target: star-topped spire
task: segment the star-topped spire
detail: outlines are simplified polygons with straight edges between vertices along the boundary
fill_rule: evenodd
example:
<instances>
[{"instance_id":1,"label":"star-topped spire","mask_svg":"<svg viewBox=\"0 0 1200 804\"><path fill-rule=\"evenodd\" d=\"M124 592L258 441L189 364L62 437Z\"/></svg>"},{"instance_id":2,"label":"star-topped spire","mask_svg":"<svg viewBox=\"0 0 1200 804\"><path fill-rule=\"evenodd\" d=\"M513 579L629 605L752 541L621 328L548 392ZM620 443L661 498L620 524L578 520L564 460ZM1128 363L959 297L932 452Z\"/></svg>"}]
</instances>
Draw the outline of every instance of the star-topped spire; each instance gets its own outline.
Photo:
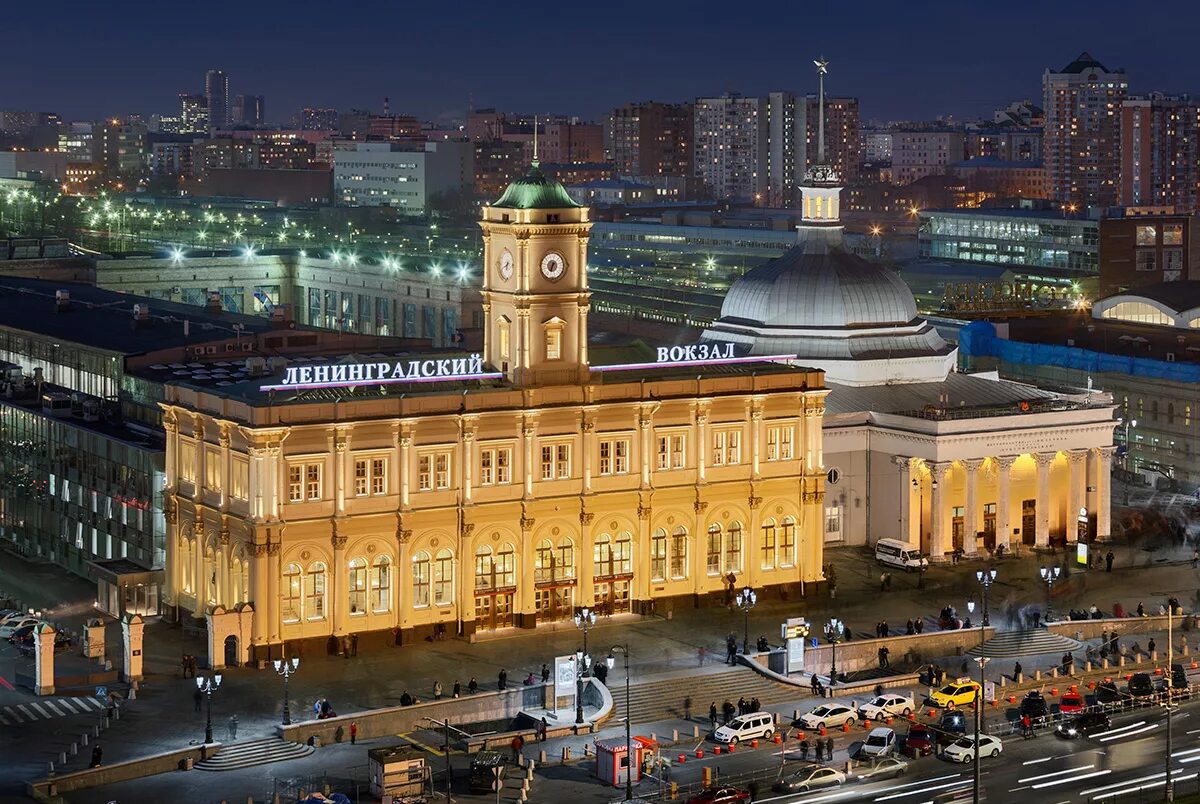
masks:
<instances>
[{"instance_id":1,"label":"star-topped spire","mask_svg":"<svg viewBox=\"0 0 1200 804\"><path fill-rule=\"evenodd\" d=\"M824 78L828 71L828 60L822 56L812 62L816 67L819 80L818 134L817 164L825 164L824 121Z\"/></svg>"},{"instance_id":2,"label":"star-topped spire","mask_svg":"<svg viewBox=\"0 0 1200 804\"><path fill-rule=\"evenodd\" d=\"M534 116L533 135L533 156L532 163L535 168L539 165L538 146L538 120L537 115Z\"/></svg>"},{"instance_id":3,"label":"star-topped spire","mask_svg":"<svg viewBox=\"0 0 1200 804\"><path fill-rule=\"evenodd\" d=\"M812 239L811 228L815 226L837 228L837 232L833 236L840 244L840 180L834 168L826 161L825 138L825 104L824 79L828 72L829 61L822 55L812 62L816 69L819 85L817 127L817 150L815 162L809 166L800 187L802 222L802 229L809 229L808 236Z\"/></svg>"}]
</instances>

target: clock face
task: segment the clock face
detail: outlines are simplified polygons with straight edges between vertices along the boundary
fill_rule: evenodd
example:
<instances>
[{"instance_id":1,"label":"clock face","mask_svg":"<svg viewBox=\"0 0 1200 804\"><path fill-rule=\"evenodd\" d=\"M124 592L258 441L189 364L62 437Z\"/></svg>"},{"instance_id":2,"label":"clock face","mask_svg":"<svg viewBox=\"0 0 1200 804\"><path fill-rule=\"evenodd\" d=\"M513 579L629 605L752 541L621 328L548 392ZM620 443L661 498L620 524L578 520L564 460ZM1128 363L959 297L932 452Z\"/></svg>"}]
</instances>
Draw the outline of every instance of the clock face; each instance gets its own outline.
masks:
<instances>
[{"instance_id":1,"label":"clock face","mask_svg":"<svg viewBox=\"0 0 1200 804\"><path fill-rule=\"evenodd\" d=\"M513 275L514 263L512 254L506 248L501 255L499 265L499 272L502 279L506 281L510 279Z\"/></svg>"},{"instance_id":2,"label":"clock face","mask_svg":"<svg viewBox=\"0 0 1200 804\"><path fill-rule=\"evenodd\" d=\"M544 276L550 280L556 280L562 276L565 271L565 262L562 256L555 252L549 252L543 258L541 264L541 270Z\"/></svg>"}]
</instances>

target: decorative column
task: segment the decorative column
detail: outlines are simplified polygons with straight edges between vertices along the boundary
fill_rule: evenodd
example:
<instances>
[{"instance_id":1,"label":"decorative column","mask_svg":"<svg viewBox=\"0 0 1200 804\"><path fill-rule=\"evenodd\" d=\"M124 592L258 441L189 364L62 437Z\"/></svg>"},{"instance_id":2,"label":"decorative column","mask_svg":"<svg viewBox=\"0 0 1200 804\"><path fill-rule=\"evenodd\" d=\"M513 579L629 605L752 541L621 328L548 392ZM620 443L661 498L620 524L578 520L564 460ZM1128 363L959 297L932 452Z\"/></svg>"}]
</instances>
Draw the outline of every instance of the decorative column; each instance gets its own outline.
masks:
<instances>
[{"instance_id":1,"label":"decorative column","mask_svg":"<svg viewBox=\"0 0 1200 804\"><path fill-rule=\"evenodd\" d=\"M1086 482L1088 450L1067 450L1066 454L1069 470L1069 478L1068 509L1066 518L1066 539L1068 543L1078 541L1078 519L1081 508L1086 508ZM1093 513L1088 508L1088 514Z\"/></svg>"},{"instance_id":2,"label":"decorative column","mask_svg":"<svg viewBox=\"0 0 1200 804\"><path fill-rule=\"evenodd\" d=\"M249 478L250 516L253 521L260 522L266 518L266 501L265 496L268 477L266 471L268 450L264 448L251 446L248 450L249 460Z\"/></svg>"},{"instance_id":3,"label":"decorative column","mask_svg":"<svg viewBox=\"0 0 1200 804\"><path fill-rule=\"evenodd\" d=\"M752 492L747 501L750 512L750 520L748 524L748 532L744 534L743 546L746 564L745 584L757 589L761 582L763 571L761 565L761 510L762 496L755 496Z\"/></svg>"},{"instance_id":4,"label":"decorative column","mask_svg":"<svg viewBox=\"0 0 1200 804\"><path fill-rule=\"evenodd\" d=\"M540 476L540 470L534 456L534 444L536 433L536 419L532 416L526 416L523 422L522 429L524 453L524 496L529 499L533 498L533 492L535 472Z\"/></svg>"},{"instance_id":5,"label":"decorative column","mask_svg":"<svg viewBox=\"0 0 1200 804\"><path fill-rule=\"evenodd\" d=\"M964 523L963 550L966 554L974 556L978 553L977 535L980 530L979 520L980 516L977 487L979 470L983 464L983 459L972 459L962 461L966 471L966 481Z\"/></svg>"},{"instance_id":6,"label":"decorative column","mask_svg":"<svg viewBox=\"0 0 1200 804\"><path fill-rule=\"evenodd\" d=\"M339 533L341 520L335 519L333 523L333 533L331 537L331 542L333 549L333 570L327 586L328 599L331 603L333 632L335 636L343 636L346 632L345 626L346 612L348 605L344 589L347 585L347 572L345 554L345 550L348 538L344 533Z\"/></svg>"},{"instance_id":7,"label":"decorative column","mask_svg":"<svg viewBox=\"0 0 1200 804\"><path fill-rule=\"evenodd\" d=\"M819 465L817 451L817 440L814 433L819 431L821 423L817 408L813 405L806 405L804 409L803 428L804 460L805 474L811 474L817 471Z\"/></svg>"},{"instance_id":8,"label":"decorative column","mask_svg":"<svg viewBox=\"0 0 1200 804\"><path fill-rule=\"evenodd\" d=\"M277 446L267 449L266 478L267 504L266 509L271 521L279 521L283 502L284 491L287 487L286 467L282 458L282 447Z\"/></svg>"},{"instance_id":9,"label":"decorative column","mask_svg":"<svg viewBox=\"0 0 1200 804\"><path fill-rule=\"evenodd\" d=\"M137 614L125 614L121 620L124 649L124 660L122 676L122 680L126 682L142 681L143 675L143 638L144 622L142 617Z\"/></svg>"},{"instance_id":10,"label":"decorative column","mask_svg":"<svg viewBox=\"0 0 1200 804\"><path fill-rule=\"evenodd\" d=\"M50 622L41 622L34 628L35 668L35 695L46 696L55 694L55 674L54 670L56 630Z\"/></svg>"},{"instance_id":11,"label":"decorative column","mask_svg":"<svg viewBox=\"0 0 1200 804\"><path fill-rule=\"evenodd\" d=\"M1094 450L1097 459L1095 512L1096 518L1096 540L1101 541L1107 541L1111 535L1111 460L1115 450L1114 446L1105 446Z\"/></svg>"},{"instance_id":12,"label":"decorative column","mask_svg":"<svg viewBox=\"0 0 1200 804\"><path fill-rule=\"evenodd\" d=\"M653 420L653 408L649 406L643 406L640 411L638 419L639 433L639 446L641 469L641 489L649 489L651 485L652 455L651 435Z\"/></svg>"},{"instance_id":13,"label":"decorative column","mask_svg":"<svg viewBox=\"0 0 1200 804\"><path fill-rule=\"evenodd\" d=\"M920 549L922 542L921 523L922 519L921 470L921 462L920 458L900 456L896 459L899 464L902 487L900 491L901 509L900 532L906 541Z\"/></svg>"},{"instance_id":14,"label":"decorative column","mask_svg":"<svg viewBox=\"0 0 1200 804\"><path fill-rule=\"evenodd\" d=\"M590 411L584 411L581 415L581 424L580 428L581 436L582 486L583 495L592 494L592 455L594 451L594 435L595 423L591 416Z\"/></svg>"},{"instance_id":15,"label":"decorative column","mask_svg":"<svg viewBox=\"0 0 1200 804\"><path fill-rule=\"evenodd\" d=\"M165 434L165 458L164 471L166 479L166 487L163 493L168 493L178 487L178 452L179 448L178 433L178 422L174 411L170 409L164 413L162 424Z\"/></svg>"},{"instance_id":16,"label":"decorative column","mask_svg":"<svg viewBox=\"0 0 1200 804\"><path fill-rule=\"evenodd\" d=\"M219 549L213 552L219 564L217 571L218 585L217 604L230 608L237 603L237 594L233 592L231 580L231 539L228 521L223 519L219 539Z\"/></svg>"},{"instance_id":17,"label":"decorative column","mask_svg":"<svg viewBox=\"0 0 1200 804\"><path fill-rule=\"evenodd\" d=\"M255 610L252 622L252 644L257 648L267 642L267 624L270 614L267 591L268 569L266 560L267 544L255 543L250 548L249 558L251 562L250 573L250 587L251 601ZM261 658L255 652L255 658Z\"/></svg>"},{"instance_id":18,"label":"decorative column","mask_svg":"<svg viewBox=\"0 0 1200 804\"><path fill-rule=\"evenodd\" d=\"M220 451L220 486L219 507L222 512L228 511L230 492L230 486L232 479L231 452L231 437L229 425L223 423L220 428L218 440Z\"/></svg>"},{"instance_id":19,"label":"decorative column","mask_svg":"<svg viewBox=\"0 0 1200 804\"><path fill-rule=\"evenodd\" d=\"M759 479L760 471L763 410L761 400L755 399L750 410L751 428L751 480Z\"/></svg>"},{"instance_id":20,"label":"decorative column","mask_svg":"<svg viewBox=\"0 0 1200 804\"><path fill-rule=\"evenodd\" d=\"M178 605L178 593L181 587L180 576L183 569L180 565L179 556L180 539L182 538L178 525L178 502L172 489L164 489L163 495L164 505L164 519L166 528L165 549L166 553L162 594L164 604L172 607ZM178 611L174 614L178 618Z\"/></svg>"},{"instance_id":21,"label":"decorative column","mask_svg":"<svg viewBox=\"0 0 1200 804\"><path fill-rule=\"evenodd\" d=\"M518 338L517 349L518 367L526 371L530 368L531 360L530 354L531 350L530 345L531 334L530 329L530 310L526 308L516 308Z\"/></svg>"},{"instance_id":22,"label":"decorative column","mask_svg":"<svg viewBox=\"0 0 1200 804\"><path fill-rule=\"evenodd\" d=\"M707 546L707 530L705 526L705 514L709 503L701 499L697 488L697 498L693 504L695 517L690 539L687 571L692 593L697 596L704 593L708 579L705 567L705 558ZM798 549L803 551L803 544L799 544ZM800 539L799 532L796 539Z\"/></svg>"},{"instance_id":23,"label":"decorative column","mask_svg":"<svg viewBox=\"0 0 1200 804\"><path fill-rule=\"evenodd\" d=\"M591 537L591 527L594 520L595 514L584 510L581 504L581 510L579 515L580 531L577 554L578 558L577 562L579 585L576 603L576 607L594 607L594 578L593 549Z\"/></svg>"},{"instance_id":24,"label":"decorative column","mask_svg":"<svg viewBox=\"0 0 1200 804\"><path fill-rule=\"evenodd\" d=\"M1011 520L1010 479L1011 468L1019 456L1005 455L993 458L997 471L996 543L997 548L1003 546L1006 551L1011 547L1010 541L1012 533Z\"/></svg>"},{"instance_id":25,"label":"decorative column","mask_svg":"<svg viewBox=\"0 0 1200 804\"><path fill-rule=\"evenodd\" d=\"M476 461L474 449L474 442L476 434L474 417L470 417L462 421L461 431L459 465L461 466L462 476L463 500L466 505L472 504L473 486L473 471ZM493 472L497 471L496 467L493 467Z\"/></svg>"},{"instance_id":26,"label":"decorative column","mask_svg":"<svg viewBox=\"0 0 1200 804\"><path fill-rule=\"evenodd\" d=\"M1033 454L1037 469L1036 510L1036 546L1044 548L1049 546L1050 499L1050 467L1056 455L1054 452L1041 452Z\"/></svg>"},{"instance_id":27,"label":"decorative column","mask_svg":"<svg viewBox=\"0 0 1200 804\"><path fill-rule=\"evenodd\" d=\"M193 590L195 602L192 616L197 619L203 618L207 600L206 590L209 583L209 579L205 572L205 547L203 513L197 509L193 514L196 518L193 522L193 534L195 550L194 555L194 577Z\"/></svg>"},{"instance_id":28,"label":"decorative column","mask_svg":"<svg viewBox=\"0 0 1200 804\"><path fill-rule=\"evenodd\" d=\"M347 469L348 430L343 428L336 428L332 436L334 457L335 493L335 516L345 516L346 487L348 474Z\"/></svg>"},{"instance_id":29,"label":"decorative column","mask_svg":"<svg viewBox=\"0 0 1200 804\"><path fill-rule=\"evenodd\" d=\"M931 525L930 558L936 561L944 560L945 555L948 551L946 527L947 512L946 499L946 479L952 465L950 462L937 462L930 464L931 476L931 496L930 513Z\"/></svg>"},{"instance_id":30,"label":"decorative column","mask_svg":"<svg viewBox=\"0 0 1200 804\"><path fill-rule=\"evenodd\" d=\"M267 571L269 615L268 620L268 644L277 644L282 641L281 617L279 591L281 579L281 544L278 540L282 534L278 534L276 541L268 543L267 548L268 559L267 563L268 567Z\"/></svg>"},{"instance_id":31,"label":"decorative column","mask_svg":"<svg viewBox=\"0 0 1200 804\"><path fill-rule=\"evenodd\" d=\"M516 575L517 586L514 603L515 607L514 623L519 627L527 628L536 626L535 586L533 569L534 563L532 530L536 520L525 512L523 503L523 511L519 521L521 533L519 548L519 556Z\"/></svg>"},{"instance_id":32,"label":"decorative column","mask_svg":"<svg viewBox=\"0 0 1200 804\"><path fill-rule=\"evenodd\" d=\"M412 447L412 431L402 429L399 436L400 472L399 478L400 502L401 510L407 510L410 506L410 493L412 469L411 451Z\"/></svg>"},{"instance_id":33,"label":"decorative column","mask_svg":"<svg viewBox=\"0 0 1200 804\"><path fill-rule=\"evenodd\" d=\"M199 414L193 416L193 437L195 442L196 476L193 485L192 499L199 506L203 498L203 492L206 476L207 451L206 446L203 419Z\"/></svg>"},{"instance_id":34,"label":"decorative column","mask_svg":"<svg viewBox=\"0 0 1200 804\"><path fill-rule=\"evenodd\" d=\"M697 464L697 479L699 484L706 484L706 465L709 446L708 435L708 427L709 409L707 404L699 404L695 410L696 432L696 442L695 449Z\"/></svg>"},{"instance_id":35,"label":"decorative column","mask_svg":"<svg viewBox=\"0 0 1200 804\"><path fill-rule=\"evenodd\" d=\"M652 509L649 494L640 495L637 512L638 528L632 586L632 600L634 604L630 610L639 613L649 613L650 587L650 524Z\"/></svg>"},{"instance_id":36,"label":"decorative column","mask_svg":"<svg viewBox=\"0 0 1200 804\"><path fill-rule=\"evenodd\" d=\"M404 528L401 517L397 516L396 528L397 556L396 566L392 576L394 623L402 632L410 626L409 620L412 610L410 603L403 595L404 583L409 577L401 568L410 568L409 547L412 531ZM468 567L473 568L473 551L469 550L470 539L464 537L459 539L459 548L456 552L455 561L455 588L459 591L458 616L460 621L474 618L472 577L459 577L460 568Z\"/></svg>"}]
</instances>

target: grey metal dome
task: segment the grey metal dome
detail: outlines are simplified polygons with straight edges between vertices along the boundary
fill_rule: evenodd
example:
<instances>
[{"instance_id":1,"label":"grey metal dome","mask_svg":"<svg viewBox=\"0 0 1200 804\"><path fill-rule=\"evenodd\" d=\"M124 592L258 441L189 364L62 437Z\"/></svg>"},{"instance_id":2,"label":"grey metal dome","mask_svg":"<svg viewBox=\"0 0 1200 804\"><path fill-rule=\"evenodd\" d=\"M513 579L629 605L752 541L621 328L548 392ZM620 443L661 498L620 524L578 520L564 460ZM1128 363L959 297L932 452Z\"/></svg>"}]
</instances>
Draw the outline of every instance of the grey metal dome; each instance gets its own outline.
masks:
<instances>
[{"instance_id":1,"label":"grey metal dome","mask_svg":"<svg viewBox=\"0 0 1200 804\"><path fill-rule=\"evenodd\" d=\"M873 264L841 248L841 227L806 227L805 240L774 260L748 272L731 286L722 305L721 321L772 327L803 328L849 328L908 324L918 317L917 308L911 291L895 272L883 266Z\"/></svg>"}]
</instances>

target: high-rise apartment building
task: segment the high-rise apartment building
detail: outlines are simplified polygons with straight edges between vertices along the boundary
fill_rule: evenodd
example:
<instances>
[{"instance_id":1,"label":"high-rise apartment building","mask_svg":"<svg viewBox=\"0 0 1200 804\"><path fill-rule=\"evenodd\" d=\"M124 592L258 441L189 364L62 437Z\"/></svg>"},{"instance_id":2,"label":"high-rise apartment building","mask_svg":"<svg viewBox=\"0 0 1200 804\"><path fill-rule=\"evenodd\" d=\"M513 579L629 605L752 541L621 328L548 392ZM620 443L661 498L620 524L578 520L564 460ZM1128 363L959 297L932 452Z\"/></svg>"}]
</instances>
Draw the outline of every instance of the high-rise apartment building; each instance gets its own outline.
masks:
<instances>
[{"instance_id":1,"label":"high-rise apartment building","mask_svg":"<svg viewBox=\"0 0 1200 804\"><path fill-rule=\"evenodd\" d=\"M1121 158L1119 203L1124 206L1172 206L1176 213L1190 214L1200 210L1200 100L1187 96L1171 96L1155 93L1147 97L1132 98L1124 101L1121 108Z\"/></svg>"},{"instance_id":2,"label":"high-rise apartment building","mask_svg":"<svg viewBox=\"0 0 1200 804\"><path fill-rule=\"evenodd\" d=\"M205 96L207 103L209 119L209 135L218 130L228 128L230 123L229 88L229 82L227 74L220 70L210 70L206 73L205 82Z\"/></svg>"},{"instance_id":3,"label":"high-rise apartment building","mask_svg":"<svg viewBox=\"0 0 1200 804\"><path fill-rule=\"evenodd\" d=\"M631 176L692 176L693 105L645 102L627 104L613 110L608 117L606 135L606 156L619 174Z\"/></svg>"},{"instance_id":4,"label":"high-rise apartment building","mask_svg":"<svg viewBox=\"0 0 1200 804\"><path fill-rule=\"evenodd\" d=\"M539 133L540 141L540 160L546 163L564 164L597 163L603 161L603 150L604 130L602 124L575 122L560 123L556 122L543 125Z\"/></svg>"},{"instance_id":5,"label":"high-rise apartment building","mask_svg":"<svg viewBox=\"0 0 1200 804\"><path fill-rule=\"evenodd\" d=\"M178 133L188 135L203 135L208 133L209 120L207 99L204 95L188 93L179 93L180 112L178 119Z\"/></svg>"},{"instance_id":6,"label":"high-rise apartment building","mask_svg":"<svg viewBox=\"0 0 1200 804\"><path fill-rule=\"evenodd\" d=\"M265 115L265 98L261 95L246 95L240 94L234 97L231 124L256 128L263 126Z\"/></svg>"},{"instance_id":7,"label":"high-rise apartment building","mask_svg":"<svg viewBox=\"0 0 1200 804\"><path fill-rule=\"evenodd\" d=\"M1120 128L1121 106L1128 92L1128 80L1123 70L1110 70L1085 51L1058 72L1047 69L1043 76L1045 121L1044 159L1052 196L1055 200L1093 206L1110 206L1117 203L1120 165Z\"/></svg>"},{"instance_id":8,"label":"high-rise apartment building","mask_svg":"<svg viewBox=\"0 0 1200 804\"><path fill-rule=\"evenodd\" d=\"M329 131L336 131L338 128L339 114L337 110L332 108L303 108L297 117L300 130Z\"/></svg>"},{"instance_id":9,"label":"high-rise apartment building","mask_svg":"<svg viewBox=\"0 0 1200 804\"><path fill-rule=\"evenodd\" d=\"M948 175L950 167L965 159L965 135L963 131L946 129L921 129L906 131L894 131L892 142L892 169L894 183L901 185L906 185L931 175Z\"/></svg>"},{"instance_id":10,"label":"high-rise apartment building","mask_svg":"<svg viewBox=\"0 0 1200 804\"><path fill-rule=\"evenodd\" d=\"M93 161L99 164L109 177L125 179L139 177L145 174L149 168L150 160L147 145L147 130L144 124L116 119L102 121L94 130L93 144L94 154Z\"/></svg>"},{"instance_id":11,"label":"high-rise apartment building","mask_svg":"<svg viewBox=\"0 0 1200 804\"><path fill-rule=\"evenodd\" d=\"M860 120L858 99L850 97L825 97L825 162L834 168L844 184L851 184L857 181L861 159L861 150L859 136ZM818 96L810 94L806 99L803 116L805 149L804 170L817 162L817 145Z\"/></svg>"},{"instance_id":12,"label":"high-rise apartment building","mask_svg":"<svg viewBox=\"0 0 1200 804\"><path fill-rule=\"evenodd\" d=\"M761 203L768 188L768 99L764 97L746 97L735 93L718 97L698 98L694 106L694 130L693 163L695 174L717 198Z\"/></svg>"}]
</instances>

